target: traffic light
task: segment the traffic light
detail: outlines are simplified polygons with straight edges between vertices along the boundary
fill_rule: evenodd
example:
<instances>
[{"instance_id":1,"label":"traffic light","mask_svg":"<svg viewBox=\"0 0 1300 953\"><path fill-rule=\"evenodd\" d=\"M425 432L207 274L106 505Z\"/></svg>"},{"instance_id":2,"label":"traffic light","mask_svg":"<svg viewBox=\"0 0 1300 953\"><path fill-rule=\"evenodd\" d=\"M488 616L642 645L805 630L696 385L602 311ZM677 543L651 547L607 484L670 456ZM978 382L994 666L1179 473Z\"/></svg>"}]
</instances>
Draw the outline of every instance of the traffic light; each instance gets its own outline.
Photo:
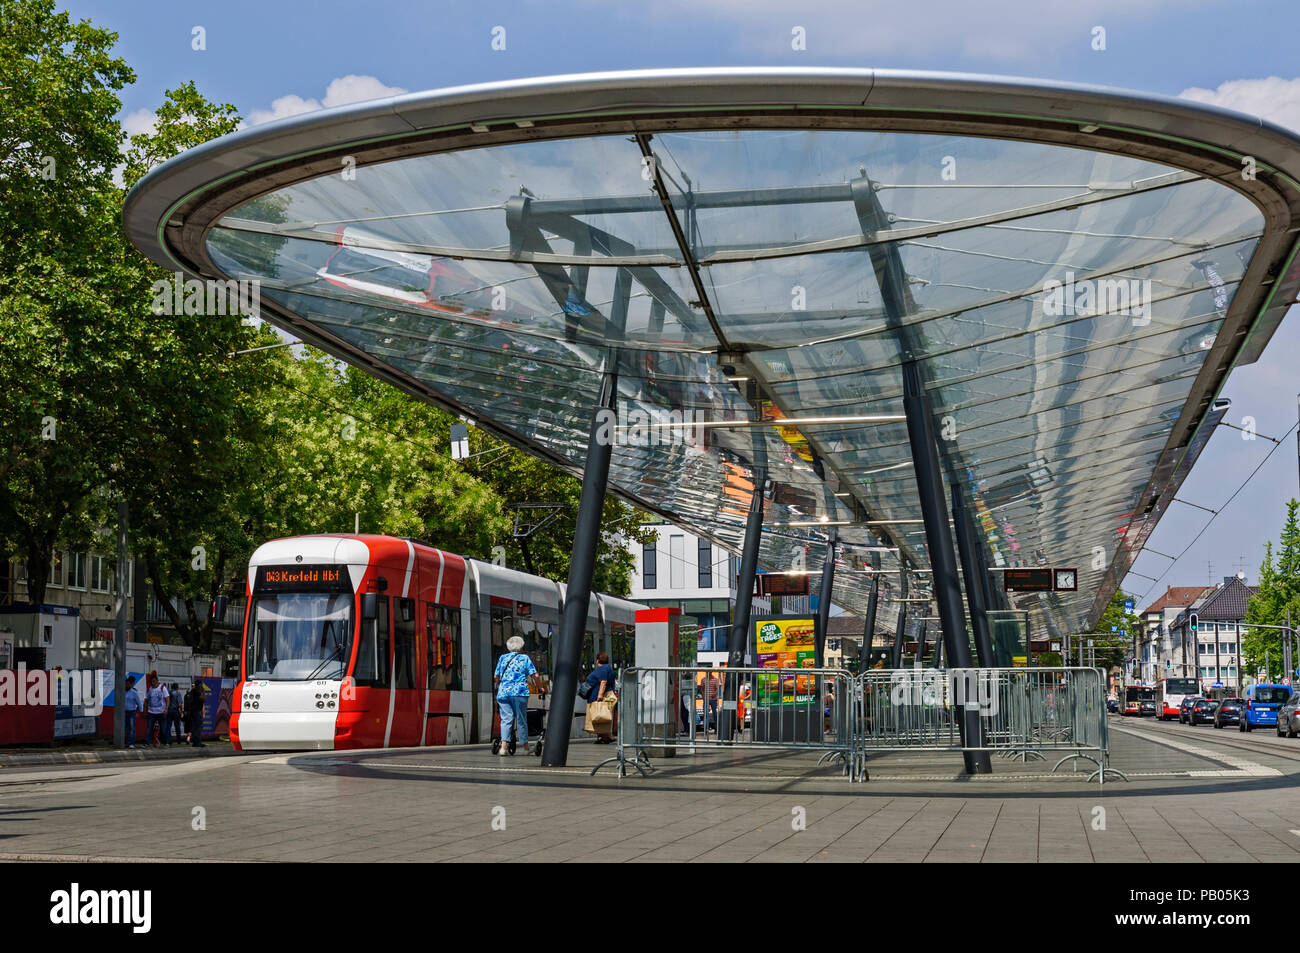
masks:
<instances>
[{"instance_id":1,"label":"traffic light","mask_svg":"<svg viewBox=\"0 0 1300 953\"><path fill-rule=\"evenodd\" d=\"M1189 621L1190 631L1192 634L1196 634L1198 629L1198 613L1193 612L1189 614Z\"/></svg>"}]
</instances>

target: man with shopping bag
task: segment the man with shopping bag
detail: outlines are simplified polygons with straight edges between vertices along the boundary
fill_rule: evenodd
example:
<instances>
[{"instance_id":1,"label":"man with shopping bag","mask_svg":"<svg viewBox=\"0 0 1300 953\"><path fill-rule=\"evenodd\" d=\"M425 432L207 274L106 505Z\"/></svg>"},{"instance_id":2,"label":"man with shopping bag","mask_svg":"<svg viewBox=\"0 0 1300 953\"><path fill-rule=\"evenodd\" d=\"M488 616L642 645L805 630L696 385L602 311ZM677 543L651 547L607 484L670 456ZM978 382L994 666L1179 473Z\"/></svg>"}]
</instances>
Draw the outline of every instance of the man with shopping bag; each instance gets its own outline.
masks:
<instances>
[{"instance_id":1,"label":"man with shopping bag","mask_svg":"<svg viewBox=\"0 0 1300 953\"><path fill-rule=\"evenodd\" d=\"M597 736L597 743L610 743L614 741L615 717L617 694L613 689L615 675L607 653L601 652L596 656L597 666L584 682L584 697L588 700L584 730Z\"/></svg>"}]
</instances>

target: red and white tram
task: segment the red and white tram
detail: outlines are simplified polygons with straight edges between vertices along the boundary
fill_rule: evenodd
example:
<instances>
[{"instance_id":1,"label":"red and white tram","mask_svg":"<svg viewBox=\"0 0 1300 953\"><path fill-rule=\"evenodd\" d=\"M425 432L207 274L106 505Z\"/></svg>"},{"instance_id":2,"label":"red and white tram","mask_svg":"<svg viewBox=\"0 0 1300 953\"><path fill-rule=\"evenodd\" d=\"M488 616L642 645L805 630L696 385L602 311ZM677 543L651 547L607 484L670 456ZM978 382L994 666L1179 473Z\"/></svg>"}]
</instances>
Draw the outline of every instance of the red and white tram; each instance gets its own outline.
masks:
<instances>
[{"instance_id":1,"label":"red and white tram","mask_svg":"<svg viewBox=\"0 0 1300 953\"><path fill-rule=\"evenodd\" d=\"M552 670L552 644L558 637L566 587L554 581L441 551L415 541L375 535L319 535L274 540L259 547L250 559L242 659L229 733L236 749L343 749L440 745L488 741L494 729L492 672L509 636L520 635L544 682ZM644 607L609 595L592 593L580 670L590 670L597 651L607 651L616 667L631 665L635 610ZM577 699L571 735L581 734L586 704Z\"/></svg>"}]
</instances>

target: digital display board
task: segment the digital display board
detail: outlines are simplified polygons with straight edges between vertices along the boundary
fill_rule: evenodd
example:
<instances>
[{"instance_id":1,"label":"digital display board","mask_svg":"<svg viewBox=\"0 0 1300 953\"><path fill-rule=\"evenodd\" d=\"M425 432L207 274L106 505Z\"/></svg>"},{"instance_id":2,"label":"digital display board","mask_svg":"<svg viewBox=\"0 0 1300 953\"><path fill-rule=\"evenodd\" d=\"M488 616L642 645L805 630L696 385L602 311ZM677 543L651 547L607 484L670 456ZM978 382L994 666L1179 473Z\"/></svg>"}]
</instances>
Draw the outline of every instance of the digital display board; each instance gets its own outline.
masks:
<instances>
[{"instance_id":1,"label":"digital display board","mask_svg":"<svg viewBox=\"0 0 1300 953\"><path fill-rule=\"evenodd\" d=\"M809 578L806 574L790 575L772 573L767 573L758 576L763 596L805 596L809 594Z\"/></svg>"},{"instance_id":2,"label":"digital display board","mask_svg":"<svg viewBox=\"0 0 1300 953\"><path fill-rule=\"evenodd\" d=\"M290 566L263 566L258 568L254 590L260 592L324 591L329 592L342 592L351 591L350 579L344 565L294 565Z\"/></svg>"},{"instance_id":3,"label":"digital display board","mask_svg":"<svg viewBox=\"0 0 1300 953\"><path fill-rule=\"evenodd\" d=\"M1053 570L1049 568L1023 568L1021 569L1009 569L1004 572L1004 590L1009 591L1053 591Z\"/></svg>"}]
</instances>

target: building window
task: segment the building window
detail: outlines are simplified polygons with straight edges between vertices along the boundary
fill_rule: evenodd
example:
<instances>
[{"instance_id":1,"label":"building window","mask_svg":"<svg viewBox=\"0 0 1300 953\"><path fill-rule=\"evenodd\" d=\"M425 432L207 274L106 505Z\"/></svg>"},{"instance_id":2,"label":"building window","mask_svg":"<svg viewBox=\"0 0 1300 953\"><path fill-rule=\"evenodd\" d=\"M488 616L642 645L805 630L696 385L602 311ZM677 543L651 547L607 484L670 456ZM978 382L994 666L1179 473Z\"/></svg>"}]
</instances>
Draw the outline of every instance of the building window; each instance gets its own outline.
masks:
<instances>
[{"instance_id":1,"label":"building window","mask_svg":"<svg viewBox=\"0 0 1300 953\"><path fill-rule=\"evenodd\" d=\"M83 590L87 589L87 562L88 558L86 553L73 553L68 556L67 573L67 588L72 589Z\"/></svg>"},{"instance_id":2,"label":"building window","mask_svg":"<svg viewBox=\"0 0 1300 953\"><path fill-rule=\"evenodd\" d=\"M63 562L63 552L55 550L52 554L47 580L47 584L52 587L62 588L63 584L64 575Z\"/></svg>"},{"instance_id":3,"label":"building window","mask_svg":"<svg viewBox=\"0 0 1300 953\"><path fill-rule=\"evenodd\" d=\"M674 535L669 538L670 548L670 589L680 589L685 587L684 576L684 537L680 535Z\"/></svg>"},{"instance_id":4,"label":"building window","mask_svg":"<svg viewBox=\"0 0 1300 953\"><path fill-rule=\"evenodd\" d=\"M657 543L653 542L643 545L642 563L643 579L643 589L657 589Z\"/></svg>"},{"instance_id":5,"label":"building window","mask_svg":"<svg viewBox=\"0 0 1300 953\"><path fill-rule=\"evenodd\" d=\"M729 590L735 588L739 570L739 561L737 555L731 554L728 560L728 572L727 587Z\"/></svg>"},{"instance_id":6,"label":"building window","mask_svg":"<svg viewBox=\"0 0 1300 953\"><path fill-rule=\"evenodd\" d=\"M698 584L701 589L707 589L712 588L713 582L712 559L712 544L707 540L701 538L698 542Z\"/></svg>"},{"instance_id":7,"label":"building window","mask_svg":"<svg viewBox=\"0 0 1300 953\"><path fill-rule=\"evenodd\" d=\"M113 584L114 568L112 560L98 555L91 555L90 560L90 587L92 591L103 592L107 593L113 591Z\"/></svg>"}]
</instances>

